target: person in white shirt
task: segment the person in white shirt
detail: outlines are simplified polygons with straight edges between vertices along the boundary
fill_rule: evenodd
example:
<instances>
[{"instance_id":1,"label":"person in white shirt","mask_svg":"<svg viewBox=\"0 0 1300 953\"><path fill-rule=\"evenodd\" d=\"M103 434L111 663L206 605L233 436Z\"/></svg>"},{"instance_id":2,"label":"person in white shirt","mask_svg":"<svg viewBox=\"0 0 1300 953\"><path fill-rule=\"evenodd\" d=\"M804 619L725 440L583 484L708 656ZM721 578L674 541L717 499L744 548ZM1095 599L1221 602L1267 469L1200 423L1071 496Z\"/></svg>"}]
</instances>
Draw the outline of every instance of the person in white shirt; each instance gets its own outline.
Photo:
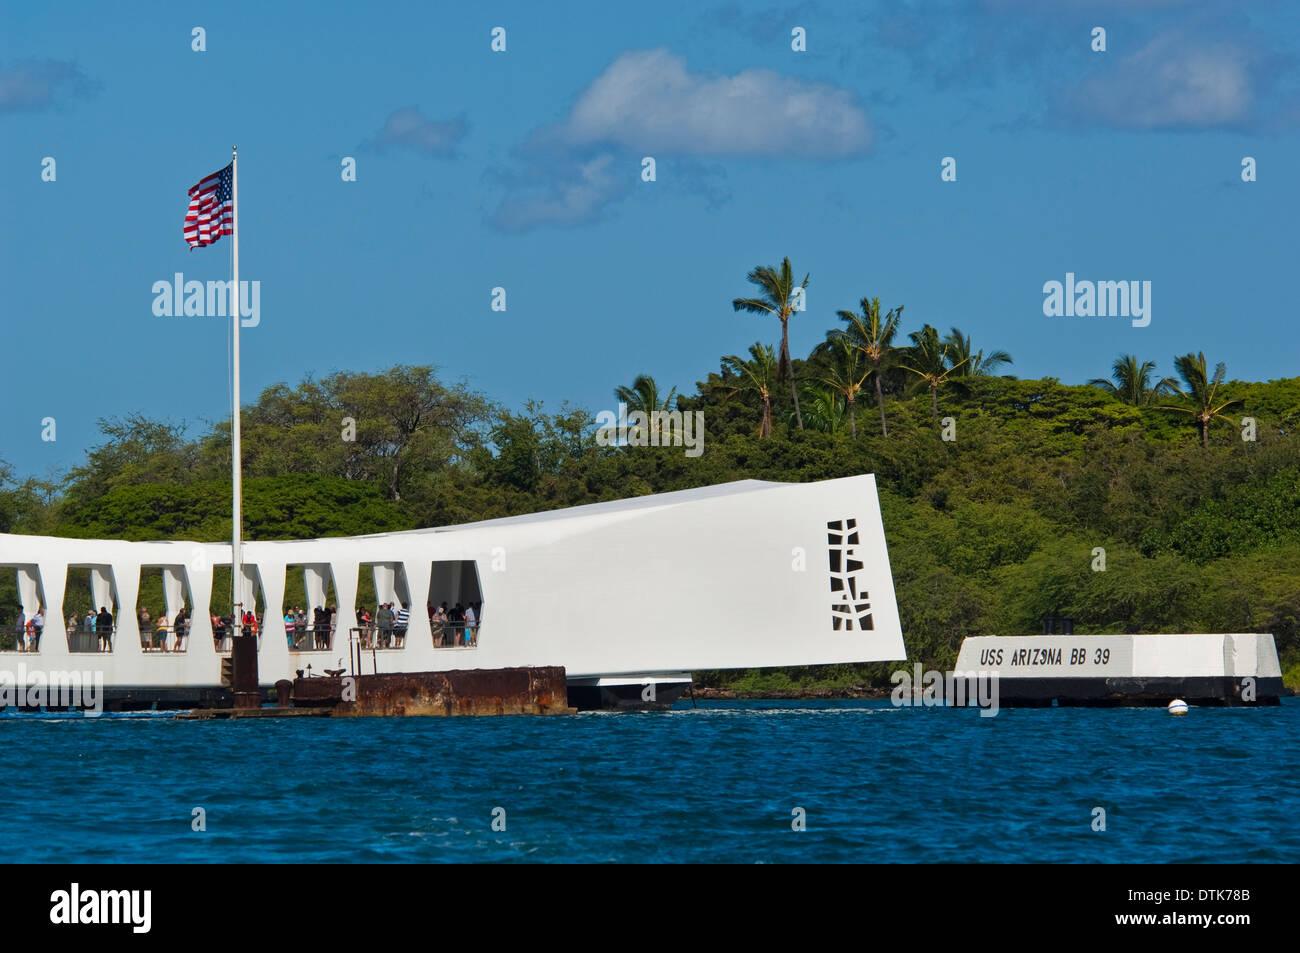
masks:
<instances>
[{"instance_id":1,"label":"person in white shirt","mask_svg":"<svg viewBox=\"0 0 1300 953\"><path fill-rule=\"evenodd\" d=\"M476 645L477 621L472 602L465 610L466 645Z\"/></svg>"}]
</instances>

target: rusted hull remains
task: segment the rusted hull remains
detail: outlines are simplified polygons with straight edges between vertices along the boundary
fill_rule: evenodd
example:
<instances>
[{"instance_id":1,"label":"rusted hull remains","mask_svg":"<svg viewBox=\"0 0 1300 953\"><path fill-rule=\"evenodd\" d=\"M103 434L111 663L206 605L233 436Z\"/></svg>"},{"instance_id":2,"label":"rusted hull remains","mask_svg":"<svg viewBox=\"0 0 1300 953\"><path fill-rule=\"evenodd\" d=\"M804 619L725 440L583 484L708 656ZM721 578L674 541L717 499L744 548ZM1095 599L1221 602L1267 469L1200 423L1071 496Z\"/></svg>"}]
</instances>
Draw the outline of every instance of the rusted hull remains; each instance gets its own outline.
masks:
<instances>
[{"instance_id":1,"label":"rusted hull remains","mask_svg":"<svg viewBox=\"0 0 1300 953\"><path fill-rule=\"evenodd\" d=\"M299 678L293 682L291 701L295 708L332 708L334 716L428 716L539 715L572 713L568 700L565 667L554 666L350 676Z\"/></svg>"}]
</instances>

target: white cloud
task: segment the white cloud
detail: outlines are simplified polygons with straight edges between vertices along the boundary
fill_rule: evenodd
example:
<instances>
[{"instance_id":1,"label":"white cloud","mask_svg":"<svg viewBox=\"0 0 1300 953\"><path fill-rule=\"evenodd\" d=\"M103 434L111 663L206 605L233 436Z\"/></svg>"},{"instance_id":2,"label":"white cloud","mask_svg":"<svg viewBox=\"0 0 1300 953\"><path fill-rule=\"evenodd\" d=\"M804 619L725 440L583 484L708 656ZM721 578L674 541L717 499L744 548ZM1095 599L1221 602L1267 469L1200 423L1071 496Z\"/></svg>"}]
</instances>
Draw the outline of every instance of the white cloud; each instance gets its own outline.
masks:
<instances>
[{"instance_id":1,"label":"white cloud","mask_svg":"<svg viewBox=\"0 0 1300 953\"><path fill-rule=\"evenodd\" d=\"M404 148L432 157L454 155L457 145L467 132L468 124L463 116L444 121L426 120L414 106L396 110L388 116L383 126L369 145L380 151L390 148Z\"/></svg>"},{"instance_id":2,"label":"white cloud","mask_svg":"<svg viewBox=\"0 0 1300 953\"><path fill-rule=\"evenodd\" d=\"M1121 59L1113 68L1088 79L1066 94L1066 101L1075 113L1114 125L1135 128L1190 128L1239 125L1250 120L1255 99L1252 71L1257 57L1247 48L1232 41L1192 41L1180 31L1166 31L1138 51Z\"/></svg>"},{"instance_id":3,"label":"white cloud","mask_svg":"<svg viewBox=\"0 0 1300 953\"><path fill-rule=\"evenodd\" d=\"M850 90L791 77L766 69L748 69L731 76L689 72L684 59L665 49L628 52L620 56L580 94L569 116L560 126L540 132L537 141L578 147L600 145L689 156L740 156L842 158L866 153L873 139L868 119Z\"/></svg>"},{"instance_id":4,"label":"white cloud","mask_svg":"<svg viewBox=\"0 0 1300 953\"><path fill-rule=\"evenodd\" d=\"M598 219L605 206L628 190L627 179L633 174L625 169L621 179L614 168L615 156L607 153L558 172L547 184L520 189L499 206L492 220L493 224L505 231L524 231L543 225L569 226L588 223Z\"/></svg>"}]
</instances>

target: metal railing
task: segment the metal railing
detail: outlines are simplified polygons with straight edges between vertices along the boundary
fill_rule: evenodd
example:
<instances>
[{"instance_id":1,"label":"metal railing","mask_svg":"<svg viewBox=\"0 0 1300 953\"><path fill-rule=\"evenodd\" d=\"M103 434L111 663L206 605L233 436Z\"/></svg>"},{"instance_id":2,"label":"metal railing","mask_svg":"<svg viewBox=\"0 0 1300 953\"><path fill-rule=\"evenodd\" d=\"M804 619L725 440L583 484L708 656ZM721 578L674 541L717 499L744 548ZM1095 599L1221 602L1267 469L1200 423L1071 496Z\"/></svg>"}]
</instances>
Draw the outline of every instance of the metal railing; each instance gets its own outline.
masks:
<instances>
[{"instance_id":1,"label":"metal railing","mask_svg":"<svg viewBox=\"0 0 1300 953\"><path fill-rule=\"evenodd\" d=\"M448 648L455 647L462 648L477 646L479 623L470 624L462 621L454 622L450 621L440 622L435 620L430 622L433 636L433 644L435 648Z\"/></svg>"},{"instance_id":2,"label":"metal railing","mask_svg":"<svg viewBox=\"0 0 1300 953\"><path fill-rule=\"evenodd\" d=\"M140 633L142 651L149 653L182 653L186 651L190 630L190 625L183 622L181 626L159 626L155 625L150 628L142 628Z\"/></svg>"},{"instance_id":3,"label":"metal railing","mask_svg":"<svg viewBox=\"0 0 1300 953\"><path fill-rule=\"evenodd\" d=\"M296 623L291 627L286 623L286 632L289 652L320 651L332 651L335 625L331 623L306 623Z\"/></svg>"},{"instance_id":4,"label":"metal railing","mask_svg":"<svg viewBox=\"0 0 1300 953\"><path fill-rule=\"evenodd\" d=\"M67 635L69 652L78 653L107 653L112 651L116 630L116 625L105 630L98 626L92 629L84 626L68 631Z\"/></svg>"},{"instance_id":5,"label":"metal railing","mask_svg":"<svg viewBox=\"0 0 1300 953\"><path fill-rule=\"evenodd\" d=\"M218 654L228 654L232 652L234 635L241 629L247 630L245 634L253 634L253 627L233 626L228 620L222 624L213 624L212 629L215 648ZM256 627L257 649L260 653L263 632L260 618Z\"/></svg>"},{"instance_id":6,"label":"metal railing","mask_svg":"<svg viewBox=\"0 0 1300 953\"><path fill-rule=\"evenodd\" d=\"M363 649L383 650L401 649L405 646L407 627L382 626L372 624L353 627L349 630L351 636L357 639Z\"/></svg>"},{"instance_id":7,"label":"metal railing","mask_svg":"<svg viewBox=\"0 0 1300 953\"><path fill-rule=\"evenodd\" d=\"M0 626L0 651L9 652L33 652L38 651L43 628L27 623L23 625L11 624Z\"/></svg>"}]
</instances>

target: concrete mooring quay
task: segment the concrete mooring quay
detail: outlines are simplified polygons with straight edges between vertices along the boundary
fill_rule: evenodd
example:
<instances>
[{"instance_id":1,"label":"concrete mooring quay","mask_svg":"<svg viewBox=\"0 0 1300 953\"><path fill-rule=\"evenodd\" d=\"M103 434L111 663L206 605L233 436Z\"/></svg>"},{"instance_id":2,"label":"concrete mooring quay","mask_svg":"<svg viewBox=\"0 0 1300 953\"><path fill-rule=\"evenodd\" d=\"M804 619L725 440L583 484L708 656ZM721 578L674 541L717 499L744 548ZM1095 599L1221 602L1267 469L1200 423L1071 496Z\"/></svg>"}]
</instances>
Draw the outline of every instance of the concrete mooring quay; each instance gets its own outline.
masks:
<instances>
[{"instance_id":1,"label":"concrete mooring quay","mask_svg":"<svg viewBox=\"0 0 1300 953\"><path fill-rule=\"evenodd\" d=\"M522 715L570 714L577 711L568 704L565 668L553 666L349 676L303 677L276 683L279 704L273 708L251 707L195 710L179 717L204 720L256 717L449 716Z\"/></svg>"}]
</instances>

